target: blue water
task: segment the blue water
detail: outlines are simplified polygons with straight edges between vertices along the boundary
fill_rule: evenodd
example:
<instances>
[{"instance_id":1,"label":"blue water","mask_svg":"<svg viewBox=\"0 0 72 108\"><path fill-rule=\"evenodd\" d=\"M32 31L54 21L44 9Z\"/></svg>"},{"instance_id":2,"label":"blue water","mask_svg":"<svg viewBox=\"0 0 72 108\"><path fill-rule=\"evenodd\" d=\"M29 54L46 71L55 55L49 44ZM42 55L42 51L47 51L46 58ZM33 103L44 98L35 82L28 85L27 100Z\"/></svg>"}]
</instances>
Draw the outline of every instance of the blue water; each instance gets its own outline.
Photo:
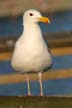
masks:
<instances>
[{"instance_id":1,"label":"blue water","mask_svg":"<svg viewBox=\"0 0 72 108\"><path fill-rule=\"evenodd\" d=\"M49 80L43 81L43 90L45 95L63 95L67 94L65 95L71 94L72 96L72 78L67 78L69 79L63 79ZM27 83L26 82L24 83L12 84L4 85L0 85L0 96L13 96L22 95L26 95L27 93ZM39 95L40 93L40 89L39 82L37 81L33 81L31 82L30 83L31 94L33 95Z\"/></svg>"},{"instance_id":2,"label":"blue water","mask_svg":"<svg viewBox=\"0 0 72 108\"><path fill-rule=\"evenodd\" d=\"M72 11L64 11L66 12L61 12L53 14L52 15L51 20L52 18L51 23L52 24L46 24L40 23L40 25L42 29L43 32L55 33L56 32L65 32L69 31L67 32L72 31ZM21 35L23 30L22 21L22 16L18 17L17 16L16 20L13 21L11 17L7 18L0 18L0 36L20 36Z\"/></svg>"}]
</instances>

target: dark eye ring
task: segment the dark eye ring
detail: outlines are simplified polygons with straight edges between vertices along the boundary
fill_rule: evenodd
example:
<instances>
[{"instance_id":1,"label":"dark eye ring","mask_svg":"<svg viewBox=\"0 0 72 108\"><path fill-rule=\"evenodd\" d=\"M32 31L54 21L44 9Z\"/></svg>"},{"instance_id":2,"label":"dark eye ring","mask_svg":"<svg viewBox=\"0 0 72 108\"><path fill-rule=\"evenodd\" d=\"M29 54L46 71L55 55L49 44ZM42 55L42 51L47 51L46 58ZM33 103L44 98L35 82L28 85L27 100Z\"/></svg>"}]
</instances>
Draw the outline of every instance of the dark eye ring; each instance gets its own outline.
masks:
<instances>
[{"instance_id":1,"label":"dark eye ring","mask_svg":"<svg viewBox=\"0 0 72 108\"><path fill-rule=\"evenodd\" d=\"M28 15L33 16L33 14L31 13Z\"/></svg>"}]
</instances>

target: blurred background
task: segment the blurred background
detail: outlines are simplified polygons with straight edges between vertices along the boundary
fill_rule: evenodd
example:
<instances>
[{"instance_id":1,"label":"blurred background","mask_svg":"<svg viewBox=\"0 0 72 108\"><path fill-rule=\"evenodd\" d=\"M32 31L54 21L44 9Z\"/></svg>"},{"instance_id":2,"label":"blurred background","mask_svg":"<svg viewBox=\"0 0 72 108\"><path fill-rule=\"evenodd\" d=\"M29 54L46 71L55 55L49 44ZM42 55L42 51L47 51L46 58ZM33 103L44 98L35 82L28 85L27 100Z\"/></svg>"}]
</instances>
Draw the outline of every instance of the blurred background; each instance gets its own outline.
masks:
<instances>
[{"instance_id":1,"label":"blurred background","mask_svg":"<svg viewBox=\"0 0 72 108\"><path fill-rule=\"evenodd\" d=\"M72 94L72 0L0 0L0 75L6 75L15 73L11 66L11 60L12 54L14 47L16 41L23 31L22 18L24 11L31 8L39 10L45 16L49 17L51 21L51 24L49 25L40 23L40 26L44 35L48 41L53 57L53 65L51 69L48 73L50 73L56 77L43 81L44 93L46 95L66 95L71 96ZM22 94L23 95L27 94L27 87L26 82L22 83L18 83L4 84L0 84L0 95L8 96L12 95L18 95ZM40 91L38 81L31 81L30 86L31 84L31 91L33 95L38 95Z\"/></svg>"}]
</instances>

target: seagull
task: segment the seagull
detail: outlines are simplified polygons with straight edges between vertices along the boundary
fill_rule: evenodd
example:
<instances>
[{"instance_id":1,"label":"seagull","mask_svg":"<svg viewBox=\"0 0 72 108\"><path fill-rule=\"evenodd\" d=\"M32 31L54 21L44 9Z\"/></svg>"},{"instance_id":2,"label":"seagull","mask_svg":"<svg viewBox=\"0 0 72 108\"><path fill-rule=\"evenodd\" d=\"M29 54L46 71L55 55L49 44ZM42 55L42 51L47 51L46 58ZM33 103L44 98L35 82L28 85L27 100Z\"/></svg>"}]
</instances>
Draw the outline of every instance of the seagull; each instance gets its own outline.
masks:
<instances>
[{"instance_id":1,"label":"seagull","mask_svg":"<svg viewBox=\"0 0 72 108\"><path fill-rule=\"evenodd\" d=\"M50 22L49 18L45 17L43 17L39 11L34 9L32 9L25 11L25 12L23 16L23 23L24 29L22 34L17 41L15 45L15 46L11 62L12 67L17 71L21 72L21 73L25 74L27 83L28 92L28 96L31 96L30 87L30 83L29 74L30 72L34 73L37 72L39 77L40 91L40 96L43 96L44 95L43 91L42 80L42 72L43 72L51 66L52 62L52 57L48 47L48 45L46 41L43 36L41 29L38 22L42 22L51 24L50 23Z\"/></svg>"}]
</instances>

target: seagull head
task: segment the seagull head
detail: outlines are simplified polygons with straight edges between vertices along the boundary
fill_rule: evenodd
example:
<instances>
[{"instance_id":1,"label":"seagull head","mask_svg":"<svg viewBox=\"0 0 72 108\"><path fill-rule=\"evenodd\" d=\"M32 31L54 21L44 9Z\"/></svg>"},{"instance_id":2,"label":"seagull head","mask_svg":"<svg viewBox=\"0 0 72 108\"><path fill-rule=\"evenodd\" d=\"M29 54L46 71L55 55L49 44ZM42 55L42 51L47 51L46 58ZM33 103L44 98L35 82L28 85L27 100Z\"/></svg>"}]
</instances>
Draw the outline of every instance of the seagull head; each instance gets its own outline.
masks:
<instances>
[{"instance_id":1,"label":"seagull head","mask_svg":"<svg viewBox=\"0 0 72 108\"><path fill-rule=\"evenodd\" d=\"M43 17L39 11L33 9L25 11L23 18L24 22L27 24L32 24L40 22L49 23L50 25L50 21L49 18L45 17Z\"/></svg>"}]
</instances>

